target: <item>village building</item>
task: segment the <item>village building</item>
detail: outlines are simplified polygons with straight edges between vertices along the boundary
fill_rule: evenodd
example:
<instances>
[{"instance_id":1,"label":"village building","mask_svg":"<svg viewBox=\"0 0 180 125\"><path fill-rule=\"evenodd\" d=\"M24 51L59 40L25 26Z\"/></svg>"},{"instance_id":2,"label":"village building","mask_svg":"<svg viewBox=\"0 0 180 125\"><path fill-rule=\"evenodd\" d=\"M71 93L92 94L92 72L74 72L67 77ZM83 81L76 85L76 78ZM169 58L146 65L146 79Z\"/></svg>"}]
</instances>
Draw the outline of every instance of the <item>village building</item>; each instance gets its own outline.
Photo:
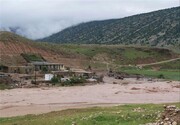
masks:
<instances>
[{"instance_id":1,"label":"village building","mask_svg":"<svg viewBox=\"0 0 180 125\"><path fill-rule=\"evenodd\" d=\"M27 74L33 74L35 70L38 71L43 71L45 70L49 72L50 71L60 71L64 70L64 65L62 64L57 63L41 62L33 62L31 63L27 64L29 65L21 66L10 66L0 65L0 72L8 73L12 73Z\"/></svg>"},{"instance_id":2,"label":"village building","mask_svg":"<svg viewBox=\"0 0 180 125\"><path fill-rule=\"evenodd\" d=\"M95 74L94 73L82 70L76 70L78 71L72 70L65 70L61 71L52 71L52 73L58 76L62 76L60 77L65 76L69 77L72 76L82 76L90 78L91 77Z\"/></svg>"},{"instance_id":3,"label":"village building","mask_svg":"<svg viewBox=\"0 0 180 125\"><path fill-rule=\"evenodd\" d=\"M9 66L8 69L8 73L13 73L26 74L32 74L34 71L34 67L32 66Z\"/></svg>"},{"instance_id":4,"label":"village building","mask_svg":"<svg viewBox=\"0 0 180 125\"><path fill-rule=\"evenodd\" d=\"M43 62L33 62L29 65L33 65L36 71L41 71L45 70L50 71L57 71L64 70L64 65L59 63L55 63Z\"/></svg>"},{"instance_id":5,"label":"village building","mask_svg":"<svg viewBox=\"0 0 180 125\"><path fill-rule=\"evenodd\" d=\"M14 73L27 74L32 74L34 70L35 69L31 66L7 66L1 65L0 68L0 72L9 73Z\"/></svg>"}]
</instances>

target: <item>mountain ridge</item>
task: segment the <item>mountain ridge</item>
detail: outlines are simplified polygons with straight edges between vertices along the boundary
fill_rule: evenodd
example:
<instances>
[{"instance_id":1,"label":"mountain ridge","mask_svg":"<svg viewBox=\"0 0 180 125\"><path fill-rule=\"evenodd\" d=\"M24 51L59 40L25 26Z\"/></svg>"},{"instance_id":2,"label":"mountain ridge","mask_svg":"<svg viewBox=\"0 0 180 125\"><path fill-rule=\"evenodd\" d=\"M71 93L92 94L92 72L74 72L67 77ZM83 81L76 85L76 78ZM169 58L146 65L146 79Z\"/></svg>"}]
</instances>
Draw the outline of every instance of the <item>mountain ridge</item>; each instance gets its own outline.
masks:
<instances>
[{"instance_id":1,"label":"mountain ridge","mask_svg":"<svg viewBox=\"0 0 180 125\"><path fill-rule=\"evenodd\" d=\"M128 17L117 19L112 19L100 21L93 21L85 23L82 23L65 29L48 37L42 38L44 39L40 39L37 41L53 42L58 43L64 43L97 44L124 44L126 45L133 44L145 46L158 46L162 47L167 46L179 46L180 39L180 35L179 30L180 26L179 22L180 18L180 7L176 7L168 9L167 9L146 13L136 15Z\"/></svg>"}]
</instances>

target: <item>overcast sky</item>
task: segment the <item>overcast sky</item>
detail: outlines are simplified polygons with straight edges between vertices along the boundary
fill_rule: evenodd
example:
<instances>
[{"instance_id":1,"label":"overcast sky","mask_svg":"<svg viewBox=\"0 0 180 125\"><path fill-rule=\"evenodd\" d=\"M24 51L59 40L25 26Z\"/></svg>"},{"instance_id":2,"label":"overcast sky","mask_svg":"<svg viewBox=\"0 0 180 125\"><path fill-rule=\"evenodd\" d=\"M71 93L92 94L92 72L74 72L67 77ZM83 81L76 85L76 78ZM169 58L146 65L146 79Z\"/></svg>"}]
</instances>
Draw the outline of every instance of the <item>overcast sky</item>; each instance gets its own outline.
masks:
<instances>
[{"instance_id":1,"label":"overcast sky","mask_svg":"<svg viewBox=\"0 0 180 125\"><path fill-rule=\"evenodd\" d=\"M99 20L116 18L120 18L136 14L162 9L174 7L179 6L180 0L0 0L0 30L9 30L9 28L17 28L17 33L30 38L35 39L45 37L57 32L69 26L75 25L79 23L94 20Z\"/></svg>"}]
</instances>

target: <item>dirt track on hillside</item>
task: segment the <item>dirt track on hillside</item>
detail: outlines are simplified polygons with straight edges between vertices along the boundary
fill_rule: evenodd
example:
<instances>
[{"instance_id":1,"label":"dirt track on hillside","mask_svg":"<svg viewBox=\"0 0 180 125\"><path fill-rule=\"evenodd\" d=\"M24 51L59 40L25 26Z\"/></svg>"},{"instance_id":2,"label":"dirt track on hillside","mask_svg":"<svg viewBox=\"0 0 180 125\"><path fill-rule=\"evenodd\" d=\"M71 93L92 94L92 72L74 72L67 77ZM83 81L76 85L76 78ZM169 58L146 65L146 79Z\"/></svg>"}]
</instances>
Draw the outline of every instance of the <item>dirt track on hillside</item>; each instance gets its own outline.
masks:
<instances>
[{"instance_id":1,"label":"dirt track on hillside","mask_svg":"<svg viewBox=\"0 0 180 125\"><path fill-rule=\"evenodd\" d=\"M151 82L153 81L142 80L136 81L136 79L126 79L122 81L120 80L116 80L112 78L105 77L106 83L88 86L61 87L47 88L38 88L24 89L26 88L18 89L6 90L0 91L0 117L6 117L23 115L30 114L35 114L46 113L51 111L55 111L72 108L79 108L97 106L109 106L130 103L161 103L180 102L180 86L179 82L157 81ZM118 84L111 84L115 82Z\"/></svg>"},{"instance_id":2,"label":"dirt track on hillside","mask_svg":"<svg viewBox=\"0 0 180 125\"><path fill-rule=\"evenodd\" d=\"M180 58L173 58L175 59L171 59L163 61L153 63L145 64L140 64L136 66L150 66L160 64L166 63L178 60L180 60Z\"/></svg>"}]
</instances>

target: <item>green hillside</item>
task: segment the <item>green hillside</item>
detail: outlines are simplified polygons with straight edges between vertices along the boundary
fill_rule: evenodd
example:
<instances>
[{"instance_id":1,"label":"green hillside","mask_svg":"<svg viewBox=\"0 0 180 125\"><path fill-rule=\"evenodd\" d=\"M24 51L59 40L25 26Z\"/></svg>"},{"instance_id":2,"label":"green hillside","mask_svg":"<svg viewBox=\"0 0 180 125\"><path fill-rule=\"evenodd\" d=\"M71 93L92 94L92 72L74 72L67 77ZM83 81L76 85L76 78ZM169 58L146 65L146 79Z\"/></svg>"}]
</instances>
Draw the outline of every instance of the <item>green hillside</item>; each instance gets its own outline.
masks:
<instances>
[{"instance_id":1,"label":"green hillside","mask_svg":"<svg viewBox=\"0 0 180 125\"><path fill-rule=\"evenodd\" d=\"M3 43L8 42L13 42L11 41L16 42L31 42L33 41L24 37L11 32L5 31L0 31L0 42L5 42Z\"/></svg>"},{"instance_id":2,"label":"green hillside","mask_svg":"<svg viewBox=\"0 0 180 125\"><path fill-rule=\"evenodd\" d=\"M122 46L123 45L99 45L93 44L89 45L81 44L83 45L73 44L65 44L47 43L30 41L30 40L10 32L0 32L0 36L1 56L1 63L2 61L6 64L10 63L7 61L9 61L13 62L7 58L8 56L15 57L14 60L16 60L17 56L22 57L27 61L31 60L31 61L35 59L42 60L46 57L50 58L50 60L54 59L57 60L63 58L69 59L69 61L72 59L77 59L80 61L85 61L85 64L91 63L91 62L103 64L110 63L108 64L126 65L130 65L145 64L167 60L179 57L179 54L175 53L172 51L168 49L151 47L152 48L146 47ZM66 63L68 63L67 60Z\"/></svg>"},{"instance_id":3,"label":"green hillside","mask_svg":"<svg viewBox=\"0 0 180 125\"><path fill-rule=\"evenodd\" d=\"M180 55L177 53L175 53L171 50L163 48L151 47L141 47L129 46L115 45L111 45L81 44L60 44L54 43L34 42L30 40L15 34L8 32L0 32L0 51L1 49L0 58L0 65L25 65L29 62L34 61L43 61L45 60L51 62L56 62L61 63L69 67L76 67L85 69L91 66L92 69L98 71L107 71L107 68L110 68L114 70L127 72L130 73L139 73L139 71L136 67L140 65L149 64L158 62L165 61L164 63L157 63L157 65L146 65L149 66L144 68L149 70L150 68L170 71L173 70L170 74L172 74L173 79L179 80L178 69L179 69L179 65L178 59ZM169 74L165 74L163 70L163 72L155 73L143 71L140 72L149 75L153 74L157 76L161 74L164 74L165 78L171 79ZM167 62L172 59L177 59L173 62ZM152 71L156 72L156 70Z\"/></svg>"},{"instance_id":4,"label":"green hillside","mask_svg":"<svg viewBox=\"0 0 180 125\"><path fill-rule=\"evenodd\" d=\"M80 25L70 27L50 36L39 40L42 41L61 43L72 43L95 44L123 44L127 45L132 44L150 46L175 46L180 45L180 31L179 33L180 26L179 22L180 18L180 7L176 7L176 8L167 9L138 15L127 17L119 19L115 19L100 21L95 21L84 23L78 24Z\"/></svg>"},{"instance_id":5,"label":"green hillside","mask_svg":"<svg viewBox=\"0 0 180 125\"><path fill-rule=\"evenodd\" d=\"M36 45L44 49L51 49L54 53L61 54L63 53L63 56L66 58L72 58L70 59L76 58L80 60L86 60L88 64L92 62L98 64L98 63L103 64L110 63L120 65L129 65L143 64L161 61L164 60L168 60L174 58L176 58L180 55L175 53L170 50L161 48L157 48L139 47L128 46L112 45L95 45L97 44L91 45L86 45L66 44L57 44L41 43L37 42Z\"/></svg>"}]
</instances>

